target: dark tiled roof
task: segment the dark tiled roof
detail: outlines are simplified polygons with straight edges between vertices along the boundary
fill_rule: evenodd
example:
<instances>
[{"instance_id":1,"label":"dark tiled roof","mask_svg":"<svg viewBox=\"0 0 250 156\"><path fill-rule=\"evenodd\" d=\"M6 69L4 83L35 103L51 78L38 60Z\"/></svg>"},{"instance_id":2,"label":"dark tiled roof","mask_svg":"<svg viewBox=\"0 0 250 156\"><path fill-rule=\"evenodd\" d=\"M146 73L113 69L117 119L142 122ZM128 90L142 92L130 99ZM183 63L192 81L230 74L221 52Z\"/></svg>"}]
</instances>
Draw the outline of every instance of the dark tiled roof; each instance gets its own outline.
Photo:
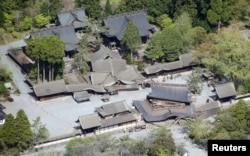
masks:
<instances>
[{"instance_id":1,"label":"dark tiled roof","mask_svg":"<svg viewBox=\"0 0 250 156\"><path fill-rule=\"evenodd\" d=\"M127 69L120 72L117 76L117 77L122 83L127 84L132 84L144 82L142 81L146 79L133 67L130 67L128 68Z\"/></svg>"},{"instance_id":2,"label":"dark tiled roof","mask_svg":"<svg viewBox=\"0 0 250 156\"><path fill-rule=\"evenodd\" d=\"M220 99L230 97L236 96L237 94L236 90L235 89L234 84L233 82L229 82L227 83L219 84L215 86L215 89L217 94Z\"/></svg>"},{"instance_id":3,"label":"dark tiled roof","mask_svg":"<svg viewBox=\"0 0 250 156\"><path fill-rule=\"evenodd\" d=\"M161 109L157 110L153 110L148 101L144 100L146 101L133 101L133 104L136 108L142 115L145 121L150 122L162 121L172 117L177 117L182 118L193 117L195 116L194 107L193 105L189 105L184 107L176 107Z\"/></svg>"},{"instance_id":4,"label":"dark tiled roof","mask_svg":"<svg viewBox=\"0 0 250 156\"><path fill-rule=\"evenodd\" d=\"M105 45L101 45L100 49L96 52L92 54L90 58L92 62L102 61L107 58L120 59L121 59L121 57L119 53L120 52L115 52L110 50L109 48L104 46Z\"/></svg>"},{"instance_id":5,"label":"dark tiled roof","mask_svg":"<svg viewBox=\"0 0 250 156\"><path fill-rule=\"evenodd\" d=\"M101 120L101 126L102 128L116 125L129 122L136 121L137 119L137 115L133 113L127 113L129 114L122 115L120 116L107 119Z\"/></svg>"},{"instance_id":6,"label":"dark tiled roof","mask_svg":"<svg viewBox=\"0 0 250 156\"><path fill-rule=\"evenodd\" d=\"M55 27L42 29L35 31L31 32L31 36L32 38L48 36L56 35L57 36L65 43L65 51L72 51L76 49L76 44L77 46L78 42L75 32L75 31L73 26L58 26L60 27Z\"/></svg>"},{"instance_id":7,"label":"dark tiled roof","mask_svg":"<svg viewBox=\"0 0 250 156\"><path fill-rule=\"evenodd\" d=\"M82 116L79 117L79 121L81 126L83 130L93 128L100 127L101 125L100 119L98 115L95 113L91 114L90 114Z\"/></svg>"},{"instance_id":8,"label":"dark tiled roof","mask_svg":"<svg viewBox=\"0 0 250 156\"><path fill-rule=\"evenodd\" d=\"M189 95L188 88L186 85L179 85L171 84L167 84L163 86L161 85L160 87L160 85L152 87L152 91L147 96L147 98L157 99L176 102L190 103L191 101L191 99Z\"/></svg>"},{"instance_id":9,"label":"dark tiled roof","mask_svg":"<svg viewBox=\"0 0 250 156\"><path fill-rule=\"evenodd\" d=\"M147 19L147 16L145 12L143 11L137 11L139 12L134 12L126 13L118 15L108 17L104 19L104 23L107 28L108 28L108 32L107 32L104 34L108 37L115 37L119 40L122 40L124 31L127 27L129 21L133 21L137 27L139 31L140 36L148 36L149 34L149 30L153 29L152 28Z\"/></svg>"},{"instance_id":10,"label":"dark tiled roof","mask_svg":"<svg viewBox=\"0 0 250 156\"><path fill-rule=\"evenodd\" d=\"M197 64L194 62L193 53L188 53L180 55L179 60L177 61L170 62L161 64L157 64L150 66L146 67L144 70L145 73L148 74L154 74L164 70L167 71L175 70L191 66Z\"/></svg>"},{"instance_id":11,"label":"dark tiled roof","mask_svg":"<svg viewBox=\"0 0 250 156\"><path fill-rule=\"evenodd\" d=\"M0 109L0 120L2 120L6 118L6 113L4 112Z\"/></svg>"},{"instance_id":12,"label":"dark tiled roof","mask_svg":"<svg viewBox=\"0 0 250 156\"><path fill-rule=\"evenodd\" d=\"M111 58L98 62L91 62L92 66L92 70L95 72L109 72L113 75L115 75L121 71L125 69L126 69L126 61L122 59L112 59Z\"/></svg>"},{"instance_id":13,"label":"dark tiled roof","mask_svg":"<svg viewBox=\"0 0 250 156\"><path fill-rule=\"evenodd\" d=\"M89 25L90 24L85 13L85 10L81 8L79 8L77 9L71 10L63 12L58 13L58 16L57 14L60 24L60 25L64 26L69 25L73 25L75 29L79 28L83 28Z\"/></svg>"},{"instance_id":14,"label":"dark tiled roof","mask_svg":"<svg viewBox=\"0 0 250 156\"><path fill-rule=\"evenodd\" d=\"M125 101L121 101L117 102L104 105L100 106L102 107L97 107L96 110L100 115L104 117L106 116L118 114L124 112L130 111L130 110L127 105Z\"/></svg>"},{"instance_id":15,"label":"dark tiled roof","mask_svg":"<svg viewBox=\"0 0 250 156\"><path fill-rule=\"evenodd\" d=\"M58 81L53 81L40 84L37 84L33 86L33 89L37 97L46 96L62 93L68 92L67 91L66 86L64 80L56 80Z\"/></svg>"}]
</instances>

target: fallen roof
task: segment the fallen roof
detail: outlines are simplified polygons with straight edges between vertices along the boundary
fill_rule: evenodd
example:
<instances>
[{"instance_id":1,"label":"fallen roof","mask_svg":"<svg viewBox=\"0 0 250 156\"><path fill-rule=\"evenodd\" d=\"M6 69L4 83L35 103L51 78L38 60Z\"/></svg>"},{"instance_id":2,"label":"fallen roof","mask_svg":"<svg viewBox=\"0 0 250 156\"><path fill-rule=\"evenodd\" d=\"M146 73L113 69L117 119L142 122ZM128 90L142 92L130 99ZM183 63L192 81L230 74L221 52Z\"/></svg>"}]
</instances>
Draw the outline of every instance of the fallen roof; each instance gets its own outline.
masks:
<instances>
[{"instance_id":1,"label":"fallen roof","mask_svg":"<svg viewBox=\"0 0 250 156\"><path fill-rule=\"evenodd\" d=\"M118 125L124 123L135 121L136 121L138 117L137 116L137 115L133 113L130 113L126 114L119 116L107 119L102 120L100 121L101 123L101 127L103 128L111 126Z\"/></svg>"},{"instance_id":2,"label":"fallen roof","mask_svg":"<svg viewBox=\"0 0 250 156\"><path fill-rule=\"evenodd\" d=\"M101 61L102 61L107 58L120 59L121 59L121 57L119 53L120 52L115 52L110 50L109 48L104 46L105 45L101 45L100 49L96 52L94 53L90 56L90 60L94 62Z\"/></svg>"},{"instance_id":3,"label":"fallen roof","mask_svg":"<svg viewBox=\"0 0 250 156\"><path fill-rule=\"evenodd\" d=\"M171 107L163 109L155 110L151 107L149 102L145 100L143 101L133 101L133 104L136 108L142 115L145 121L150 122L163 121L168 119L169 118L173 117L186 118L193 117L195 114L193 105L189 105L184 107Z\"/></svg>"},{"instance_id":4,"label":"fallen roof","mask_svg":"<svg viewBox=\"0 0 250 156\"><path fill-rule=\"evenodd\" d=\"M107 59L102 61L96 62L91 62L92 66L92 70L95 72L109 72L113 75L115 75L119 73L121 71L125 69L126 69L126 61L122 59L113 59L109 58Z\"/></svg>"},{"instance_id":5,"label":"fallen roof","mask_svg":"<svg viewBox=\"0 0 250 156\"><path fill-rule=\"evenodd\" d=\"M134 68L136 67L130 67L120 72L117 76L117 77L121 82L125 84L129 84L142 83L145 78Z\"/></svg>"},{"instance_id":6,"label":"fallen roof","mask_svg":"<svg viewBox=\"0 0 250 156\"><path fill-rule=\"evenodd\" d=\"M147 98L153 99L157 99L171 101L178 102L189 103L191 102L191 98L190 98L188 89L187 85L169 84L163 84L165 85L161 85L153 86L152 89L151 94L150 92L147 96Z\"/></svg>"},{"instance_id":7,"label":"fallen roof","mask_svg":"<svg viewBox=\"0 0 250 156\"><path fill-rule=\"evenodd\" d=\"M95 109L100 115L104 117L106 116L113 115L124 112L129 111L130 111L129 107L127 106L126 101L120 101L116 102L100 106L101 107L98 107Z\"/></svg>"},{"instance_id":8,"label":"fallen roof","mask_svg":"<svg viewBox=\"0 0 250 156\"><path fill-rule=\"evenodd\" d=\"M34 91L37 97L47 96L56 94L63 93L67 92L66 86L64 80L56 80L58 81L54 81L38 84L34 85L33 88Z\"/></svg>"},{"instance_id":9,"label":"fallen roof","mask_svg":"<svg viewBox=\"0 0 250 156\"><path fill-rule=\"evenodd\" d=\"M111 16L104 19L104 23L108 30L106 33L103 33L108 37L115 37L119 40L122 40L123 36L123 34L128 25L129 21L133 21L138 29L139 33L141 37L150 35L149 34L149 30L153 29L152 28L147 19L147 16L145 12L143 11L139 11L135 12L130 12L122 14Z\"/></svg>"},{"instance_id":10,"label":"fallen roof","mask_svg":"<svg viewBox=\"0 0 250 156\"><path fill-rule=\"evenodd\" d=\"M110 93L116 91L125 91L138 90L139 89L139 85L137 84L132 84L128 85L124 85L110 86L104 88Z\"/></svg>"},{"instance_id":11,"label":"fallen roof","mask_svg":"<svg viewBox=\"0 0 250 156\"><path fill-rule=\"evenodd\" d=\"M89 26L89 24L90 24L88 20L84 9L82 8L76 8L78 9L70 10L58 13L57 17L58 17L60 24L60 25L64 26L69 25L73 25L75 29L87 27L85 26Z\"/></svg>"},{"instance_id":12,"label":"fallen roof","mask_svg":"<svg viewBox=\"0 0 250 156\"><path fill-rule=\"evenodd\" d=\"M217 84L215 87L215 89L217 94L220 99L229 97L236 96L237 94L236 89L235 91L234 83L232 82L227 82L229 83Z\"/></svg>"},{"instance_id":13,"label":"fallen roof","mask_svg":"<svg viewBox=\"0 0 250 156\"><path fill-rule=\"evenodd\" d=\"M212 116L217 114L222 108L220 102L216 101L212 101L214 102L207 103L202 105L203 106L195 107L196 117L196 118L201 119L205 119Z\"/></svg>"},{"instance_id":14,"label":"fallen roof","mask_svg":"<svg viewBox=\"0 0 250 156\"><path fill-rule=\"evenodd\" d=\"M65 51L72 51L76 49L76 44L77 46L78 42L75 32L75 31L73 26L57 26L59 27L46 28L31 32L31 36L32 38L48 36L56 35L57 36L65 43Z\"/></svg>"},{"instance_id":15,"label":"fallen roof","mask_svg":"<svg viewBox=\"0 0 250 156\"><path fill-rule=\"evenodd\" d=\"M70 84L66 85L67 90L68 92L72 92L85 91L83 90L87 91L89 90L94 91L100 93L105 93L106 91L102 85L92 85L81 83L83 84Z\"/></svg>"},{"instance_id":16,"label":"fallen roof","mask_svg":"<svg viewBox=\"0 0 250 156\"><path fill-rule=\"evenodd\" d=\"M107 86L111 86L116 83L116 80L112 77L111 73L103 73L97 72L93 72L89 74L89 75L92 85L100 85Z\"/></svg>"},{"instance_id":17,"label":"fallen roof","mask_svg":"<svg viewBox=\"0 0 250 156\"><path fill-rule=\"evenodd\" d=\"M161 64L157 64L149 66L144 69L144 72L147 74L153 74L157 73L161 71L168 71L175 70L187 67L194 65L196 65L195 61L194 63L193 53L185 53L187 54L183 54L179 56L179 60L177 61L170 62Z\"/></svg>"},{"instance_id":18,"label":"fallen roof","mask_svg":"<svg viewBox=\"0 0 250 156\"><path fill-rule=\"evenodd\" d=\"M101 125L100 119L98 115L95 113L91 113L93 114L90 114L82 116L79 117L79 121L81 126L83 130L93 128L100 127Z\"/></svg>"}]
</instances>

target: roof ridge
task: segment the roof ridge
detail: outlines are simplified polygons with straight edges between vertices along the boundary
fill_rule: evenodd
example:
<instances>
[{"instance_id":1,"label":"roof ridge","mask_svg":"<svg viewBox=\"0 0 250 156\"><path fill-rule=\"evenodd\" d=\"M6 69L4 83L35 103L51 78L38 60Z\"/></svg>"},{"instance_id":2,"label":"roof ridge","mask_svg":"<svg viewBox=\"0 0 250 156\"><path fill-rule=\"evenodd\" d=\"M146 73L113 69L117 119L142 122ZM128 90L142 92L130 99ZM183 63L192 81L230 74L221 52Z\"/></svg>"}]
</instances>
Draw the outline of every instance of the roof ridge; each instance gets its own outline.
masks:
<instances>
[{"instance_id":1,"label":"roof ridge","mask_svg":"<svg viewBox=\"0 0 250 156\"><path fill-rule=\"evenodd\" d=\"M123 13L109 16L104 18L104 20L117 17L125 16L132 15L138 13L145 13L146 14L145 10L139 10L135 11L127 12Z\"/></svg>"}]
</instances>

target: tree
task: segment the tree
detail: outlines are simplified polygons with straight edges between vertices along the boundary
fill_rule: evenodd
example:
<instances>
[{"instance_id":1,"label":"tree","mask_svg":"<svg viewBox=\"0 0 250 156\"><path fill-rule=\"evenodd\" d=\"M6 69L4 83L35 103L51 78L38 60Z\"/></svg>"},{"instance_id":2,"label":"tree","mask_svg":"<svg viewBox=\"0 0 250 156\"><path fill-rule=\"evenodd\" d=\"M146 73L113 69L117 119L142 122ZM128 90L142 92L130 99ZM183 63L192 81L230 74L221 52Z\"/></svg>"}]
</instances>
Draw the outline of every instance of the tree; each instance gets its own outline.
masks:
<instances>
[{"instance_id":1,"label":"tree","mask_svg":"<svg viewBox=\"0 0 250 156\"><path fill-rule=\"evenodd\" d=\"M210 0L210 8L207 12L207 18L210 23L210 24L215 25L219 28L221 27L221 23L223 23L223 22L227 24L231 17L232 13L233 5L235 5L236 0L219 0L221 1L214 0Z\"/></svg>"},{"instance_id":2,"label":"tree","mask_svg":"<svg viewBox=\"0 0 250 156\"><path fill-rule=\"evenodd\" d=\"M93 137L87 137L89 138L81 139L83 138L78 138L70 140L67 144L65 148L66 148L66 151L68 155L73 155L77 152L79 153L83 153L84 150L80 150L83 148L81 148L82 146L85 150L84 145L87 145L94 142L95 138Z\"/></svg>"},{"instance_id":3,"label":"tree","mask_svg":"<svg viewBox=\"0 0 250 156\"><path fill-rule=\"evenodd\" d=\"M75 68L79 71L80 71L81 74L87 74L89 71L89 67L87 63L86 57L86 53L87 53L89 49L88 46L88 40L86 35L84 35L80 41L78 49L78 53L74 55L74 60L72 65L74 69Z\"/></svg>"},{"instance_id":4,"label":"tree","mask_svg":"<svg viewBox=\"0 0 250 156\"><path fill-rule=\"evenodd\" d=\"M2 140L4 145L2 146L6 146L8 148L12 148L16 146L17 129L15 125L15 120L13 115L12 114L8 114L6 118L6 120L3 126L1 127L0 132L0 137Z\"/></svg>"},{"instance_id":5,"label":"tree","mask_svg":"<svg viewBox=\"0 0 250 156\"><path fill-rule=\"evenodd\" d=\"M131 51L131 60L133 59L132 57L133 51L137 49L142 43L142 41L138 30L137 27L133 21L129 21L128 25L123 35L123 37L121 43L127 46Z\"/></svg>"},{"instance_id":6,"label":"tree","mask_svg":"<svg viewBox=\"0 0 250 156\"><path fill-rule=\"evenodd\" d=\"M176 147L173 139L170 132L165 128L163 127L158 129L157 129L151 133L151 138L153 138L153 140L150 145L148 153L148 156L157 156L161 155L170 156L174 155L176 151Z\"/></svg>"},{"instance_id":7,"label":"tree","mask_svg":"<svg viewBox=\"0 0 250 156\"><path fill-rule=\"evenodd\" d=\"M104 14L106 17L112 15L112 8L110 2L110 0L106 0L105 9L104 10Z\"/></svg>"},{"instance_id":8,"label":"tree","mask_svg":"<svg viewBox=\"0 0 250 156\"><path fill-rule=\"evenodd\" d=\"M33 134L33 143L36 144L40 142L44 141L49 138L49 132L45 125L42 124L41 121L40 117L37 117L34 121L33 119L33 124L31 126Z\"/></svg>"},{"instance_id":9,"label":"tree","mask_svg":"<svg viewBox=\"0 0 250 156\"><path fill-rule=\"evenodd\" d=\"M38 14L40 15L35 16L35 23L38 28L42 28L43 27L50 22L51 18L50 16L46 16L42 14Z\"/></svg>"},{"instance_id":10,"label":"tree","mask_svg":"<svg viewBox=\"0 0 250 156\"><path fill-rule=\"evenodd\" d=\"M98 20L102 19L100 5L100 0L75 0L76 7L84 7L86 11L86 12L90 18L93 18Z\"/></svg>"},{"instance_id":11,"label":"tree","mask_svg":"<svg viewBox=\"0 0 250 156\"><path fill-rule=\"evenodd\" d=\"M162 32L162 34L164 38L162 38L162 49L164 52L164 59L167 61L171 61L169 62L176 60L179 56L179 55L184 53L184 45L182 37L182 33L181 35L175 28L165 28Z\"/></svg>"},{"instance_id":12,"label":"tree","mask_svg":"<svg viewBox=\"0 0 250 156\"><path fill-rule=\"evenodd\" d=\"M161 32L156 32L158 33L153 34L150 39L148 45L148 46L145 53L145 57L146 57L152 60L153 61L160 61L160 59L162 59L165 55L165 54L162 48L163 46L163 37L164 37Z\"/></svg>"},{"instance_id":13,"label":"tree","mask_svg":"<svg viewBox=\"0 0 250 156\"><path fill-rule=\"evenodd\" d=\"M26 53L36 62L37 66L37 83L41 82L40 81L40 61L44 52L44 47L42 43L42 39L40 38L33 38L35 39L30 39L27 43L26 49Z\"/></svg>"},{"instance_id":14,"label":"tree","mask_svg":"<svg viewBox=\"0 0 250 156\"><path fill-rule=\"evenodd\" d=\"M235 85L236 88L243 82L245 78L247 78L249 74L248 70L250 69L250 53L249 49L250 47L250 43L245 39L241 36L238 30L231 30L223 29L216 37L214 41L211 41L215 43L213 44L207 48L209 55L202 59L202 61L210 70L211 71L216 74L223 74L233 81Z\"/></svg>"},{"instance_id":15,"label":"tree","mask_svg":"<svg viewBox=\"0 0 250 156\"><path fill-rule=\"evenodd\" d=\"M49 64L49 77L48 79L49 81L54 80L54 73L55 75L54 68L57 63L58 64L62 63L62 59L65 55L64 49L65 51L65 45L64 43L59 37L55 36L46 36L42 38L43 42L43 44L45 47L45 59Z\"/></svg>"},{"instance_id":16,"label":"tree","mask_svg":"<svg viewBox=\"0 0 250 156\"><path fill-rule=\"evenodd\" d=\"M200 70L202 69L195 69L197 70L193 70L191 74L187 80L188 87L191 92L195 94L198 93L196 94L200 94L202 90L202 83L201 76L201 72Z\"/></svg>"},{"instance_id":17,"label":"tree","mask_svg":"<svg viewBox=\"0 0 250 156\"><path fill-rule=\"evenodd\" d=\"M166 14L164 14L162 15L158 17L157 17L156 21L158 25L159 24L162 29L168 27L174 27L174 25L172 19Z\"/></svg>"},{"instance_id":18,"label":"tree","mask_svg":"<svg viewBox=\"0 0 250 156\"><path fill-rule=\"evenodd\" d=\"M47 0L47 2L45 1L46 2L42 2L42 4L40 6L40 13L46 16L48 16L54 18L57 14L63 7L62 1L60 0Z\"/></svg>"},{"instance_id":19,"label":"tree","mask_svg":"<svg viewBox=\"0 0 250 156\"><path fill-rule=\"evenodd\" d=\"M25 16L23 20L23 30L30 30L32 28L33 22L31 17Z\"/></svg>"},{"instance_id":20,"label":"tree","mask_svg":"<svg viewBox=\"0 0 250 156\"><path fill-rule=\"evenodd\" d=\"M32 140L33 134L32 136L31 126L27 116L24 111L25 110L20 109L17 113L16 120L15 118L16 130L16 140L17 146L21 151L25 150L31 146L32 144Z\"/></svg>"}]
</instances>

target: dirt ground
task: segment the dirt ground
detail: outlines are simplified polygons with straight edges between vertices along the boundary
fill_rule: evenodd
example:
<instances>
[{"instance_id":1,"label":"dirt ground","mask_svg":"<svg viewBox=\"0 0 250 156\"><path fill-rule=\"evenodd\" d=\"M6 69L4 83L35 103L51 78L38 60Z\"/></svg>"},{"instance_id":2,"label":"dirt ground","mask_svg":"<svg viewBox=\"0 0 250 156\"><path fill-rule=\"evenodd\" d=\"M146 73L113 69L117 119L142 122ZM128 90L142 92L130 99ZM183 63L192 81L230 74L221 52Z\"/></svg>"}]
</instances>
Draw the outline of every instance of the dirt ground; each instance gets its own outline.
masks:
<instances>
[{"instance_id":1,"label":"dirt ground","mask_svg":"<svg viewBox=\"0 0 250 156\"><path fill-rule=\"evenodd\" d=\"M63 10L69 10L74 9L75 4L74 1L75 0L62 0L62 2L64 6Z\"/></svg>"}]
</instances>

